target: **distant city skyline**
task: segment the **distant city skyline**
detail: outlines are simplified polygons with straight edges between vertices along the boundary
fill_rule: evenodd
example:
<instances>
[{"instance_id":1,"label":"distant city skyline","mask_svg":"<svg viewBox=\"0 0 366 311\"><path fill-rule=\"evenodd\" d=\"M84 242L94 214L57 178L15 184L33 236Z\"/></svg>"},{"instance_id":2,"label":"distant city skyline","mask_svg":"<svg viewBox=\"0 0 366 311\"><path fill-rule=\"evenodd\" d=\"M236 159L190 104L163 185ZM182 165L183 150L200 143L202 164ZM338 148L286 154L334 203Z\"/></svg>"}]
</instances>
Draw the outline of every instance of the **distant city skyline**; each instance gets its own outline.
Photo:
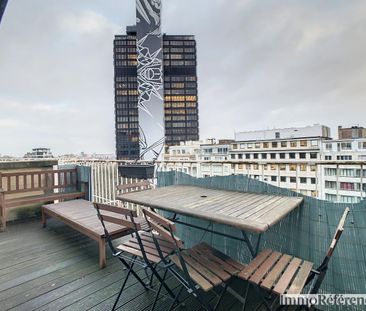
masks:
<instances>
[{"instance_id":1,"label":"distant city skyline","mask_svg":"<svg viewBox=\"0 0 366 311\"><path fill-rule=\"evenodd\" d=\"M365 53L366 5L365 1L326 1L296 2L287 0L280 3L273 0L264 2L234 0L229 2L221 0L186 1L166 0L163 4L163 32L195 34L198 44L198 65L200 109L200 137L234 137L234 131L269 129L276 127L304 126L318 123L330 126L334 138L338 126L364 125L366 90L364 86L366 75ZM113 70L111 46L114 36L135 22L135 0L116 1L68 0L60 1L20 0L9 2L0 26L0 110L0 153L21 156L33 147L49 146L55 154L86 152L114 153Z\"/></svg>"}]
</instances>

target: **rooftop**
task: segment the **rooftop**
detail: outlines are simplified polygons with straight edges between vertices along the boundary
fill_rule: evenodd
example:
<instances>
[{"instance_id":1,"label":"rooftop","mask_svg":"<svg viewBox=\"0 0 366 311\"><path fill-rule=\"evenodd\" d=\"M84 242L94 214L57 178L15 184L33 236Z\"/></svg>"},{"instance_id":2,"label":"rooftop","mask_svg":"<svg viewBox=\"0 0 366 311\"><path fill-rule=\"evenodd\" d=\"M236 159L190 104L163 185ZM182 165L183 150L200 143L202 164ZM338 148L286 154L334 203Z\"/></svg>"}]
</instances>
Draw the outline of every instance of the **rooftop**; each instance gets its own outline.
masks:
<instances>
[{"instance_id":1,"label":"rooftop","mask_svg":"<svg viewBox=\"0 0 366 311\"><path fill-rule=\"evenodd\" d=\"M1 251L0 258L1 262L0 277L0 298L1 310L71 310L111 310L122 281L127 272L122 270L122 266L117 259L109 258L108 264L105 269L99 269L97 243L58 221L50 219L47 229L42 228L38 220L14 223L8 226L7 232L1 233L0 238ZM118 310L149 310L154 293L144 291L140 285L131 277L128 286L119 302ZM228 294L222 305L225 310L241 310L241 305ZM174 310L200 310L197 301L185 295L185 305L190 308L177 308ZM159 301L156 310L165 310L170 302L162 297ZM251 304L254 310L258 303L255 299ZM173 279L169 279L170 284L174 284ZM253 299L256 295L250 295ZM111 257L110 252L107 257Z\"/></svg>"}]
</instances>

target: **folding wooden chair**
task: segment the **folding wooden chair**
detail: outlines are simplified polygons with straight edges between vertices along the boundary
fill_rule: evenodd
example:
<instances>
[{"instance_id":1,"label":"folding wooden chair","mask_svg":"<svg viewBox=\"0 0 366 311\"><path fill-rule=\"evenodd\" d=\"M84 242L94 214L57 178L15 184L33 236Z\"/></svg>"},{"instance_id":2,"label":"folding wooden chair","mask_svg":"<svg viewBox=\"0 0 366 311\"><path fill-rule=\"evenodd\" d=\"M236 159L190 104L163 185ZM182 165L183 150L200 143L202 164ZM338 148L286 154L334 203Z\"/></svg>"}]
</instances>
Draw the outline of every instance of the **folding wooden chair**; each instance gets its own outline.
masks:
<instances>
[{"instance_id":1,"label":"folding wooden chair","mask_svg":"<svg viewBox=\"0 0 366 311\"><path fill-rule=\"evenodd\" d=\"M107 242L112 252L112 255L120 260L123 265L128 271L112 309L114 311L116 307L130 275L132 274L145 289L152 289L152 284L153 276L157 278L161 285L165 287L169 295L175 300L175 297L173 293L162 278L157 271L157 267L161 260L156 249L150 232L141 230L141 225L136 220L137 213L136 212L126 208L97 203L94 203L97 213L105 232ZM113 244L108 231L108 227L114 224L115 225L121 225L131 229L131 238L116 247ZM134 271L134 265L138 265L144 269L149 282L144 282L140 276ZM174 246L168 243L164 249L164 254L168 255L174 250ZM148 274L148 269L151 273L151 275Z\"/></svg>"},{"instance_id":2,"label":"folding wooden chair","mask_svg":"<svg viewBox=\"0 0 366 311\"><path fill-rule=\"evenodd\" d=\"M176 227L174 223L158 214L144 209L143 211L147 222L154 234L152 236L160 257L165 264L166 268L165 274L169 271L182 285L169 310L171 310L177 302L181 293L184 288L198 300L204 309L209 310L215 310L220 303L232 277L240 272L244 267L244 265L234 260L205 243L201 243L189 249L184 249L184 242L175 235ZM217 294L218 299L214 307L206 300L202 292L207 292L218 287L223 287L222 292ZM175 249L175 253L167 257L164 252L166 245L164 241L168 241L169 245L173 245ZM160 285L154 304L155 304L161 289Z\"/></svg>"},{"instance_id":3,"label":"folding wooden chair","mask_svg":"<svg viewBox=\"0 0 366 311\"><path fill-rule=\"evenodd\" d=\"M344 224L350 209L348 208L344 211L328 251L321 265L316 269L312 269L313 263L290 255L277 252L270 249L265 249L255 258L239 273L238 277L244 280L248 281L243 304L243 311L247 300L248 291L250 284L256 289L262 298L267 309L270 310L277 310L284 306L278 306L279 297L284 294L301 294L305 286L309 285L308 294L317 294L327 271L329 262L337 244L344 230ZM268 297L275 297L270 304ZM300 310L304 308L303 306L298 308Z\"/></svg>"}]
</instances>

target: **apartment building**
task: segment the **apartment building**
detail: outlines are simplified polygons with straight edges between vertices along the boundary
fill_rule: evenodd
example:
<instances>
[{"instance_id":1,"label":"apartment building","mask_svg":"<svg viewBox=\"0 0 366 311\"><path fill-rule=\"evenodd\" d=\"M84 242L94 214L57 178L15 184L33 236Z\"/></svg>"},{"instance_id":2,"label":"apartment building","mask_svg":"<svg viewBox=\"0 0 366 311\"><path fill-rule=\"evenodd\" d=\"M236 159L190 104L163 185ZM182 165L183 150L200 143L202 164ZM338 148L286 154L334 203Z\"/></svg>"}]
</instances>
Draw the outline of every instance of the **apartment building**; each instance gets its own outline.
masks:
<instances>
[{"instance_id":1,"label":"apartment building","mask_svg":"<svg viewBox=\"0 0 366 311\"><path fill-rule=\"evenodd\" d=\"M342 139L323 142L321 148L322 161L319 165L320 179L322 182L319 188L319 198L335 202L350 203L357 203L366 196L366 138L359 138L357 139Z\"/></svg>"},{"instance_id":2,"label":"apartment building","mask_svg":"<svg viewBox=\"0 0 366 311\"><path fill-rule=\"evenodd\" d=\"M318 177L319 173L317 163L321 157L320 153L322 141L326 141L330 139L330 128L320 125L315 125L301 128L290 128L248 132L235 133L235 143L233 143L230 153L233 174L243 174L279 187L287 188L309 196L318 197L318 190L319 182Z\"/></svg>"},{"instance_id":3,"label":"apartment building","mask_svg":"<svg viewBox=\"0 0 366 311\"><path fill-rule=\"evenodd\" d=\"M319 125L305 127L247 132L240 132L235 134L235 140L217 140L213 139L204 141L182 143L177 146L171 146L160 164L160 170L178 170L196 177L218 176L236 174L243 174L267 183L292 190L306 195L336 202L356 203L366 196L366 138L362 139L332 140L329 127Z\"/></svg>"}]
</instances>

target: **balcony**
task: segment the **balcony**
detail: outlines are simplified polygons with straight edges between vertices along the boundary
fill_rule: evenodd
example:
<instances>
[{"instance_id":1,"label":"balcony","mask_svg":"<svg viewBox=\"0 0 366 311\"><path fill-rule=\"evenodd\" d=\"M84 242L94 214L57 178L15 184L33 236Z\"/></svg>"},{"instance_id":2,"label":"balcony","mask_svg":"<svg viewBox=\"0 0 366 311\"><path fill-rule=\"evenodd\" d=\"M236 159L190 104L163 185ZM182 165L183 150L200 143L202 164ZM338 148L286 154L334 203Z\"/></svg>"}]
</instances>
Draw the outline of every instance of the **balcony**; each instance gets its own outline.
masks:
<instances>
[{"instance_id":1,"label":"balcony","mask_svg":"<svg viewBox=\"0 0 366 311\"><path fill-rule=\"evenodd\" d=\"M98 246L96 242L56 220L51 220L47 228L43 229L36 211L30 215L22 213L15 214L14 218L23 218L10 222L6 231L0 234L0 310L110 310L126 272L122 270L119 262L111 257L111 253L107 251L108 266L104 269L98 269ZM294 211L264 234L262 238L263 246L295 255L316 263L321 262L337 223L340 212L346 207L351 206L351 212L342 241L336 251L321 290L322 293L342 293L357 294L366 292L366 261L365 255L366 209L365 202L354 204L338 204L305 197L302 208ZM302 196L296 193L241 176L212 177L204 179L197 179L182 173L172 172L158 173L158 186L167 186L172 184L193 185L208 185L213 188L257 193L278 194L289 196ZM118 177L116 161L90 161L81 163L74 163L82 166L90 175L91 200L106 203L116 202L116 186L130 181ZM202 238L208 243L237 260L245 263L249 262L248 253L238 242L209 233L203 237L201 232L192 228L188 230L181 226L178 233L193 246ZM131 279L125 293L118 306L118 310L149 310L154 293L146 292ZM241 310L241 304L231 296L227 295L222 306L222 310ZM179 307L174 310L200 310L198 302L187 295L184 297L187 308ZM260 302L255 292L250 292L250 305L247 310L256 310ZM165 310L170 302L162 297L159 301L157 310ZM214 225L216 230L228 233L237 234L232 228ZM243 283L237 281L234 285L239 291L243 287ZM334 310L322 306L321 310ZM363 310L354 306L352 310ZM196 222L188 217L186 221ZM170 279L172 286L177 285Z\"/></svg>"}]
</instances>

